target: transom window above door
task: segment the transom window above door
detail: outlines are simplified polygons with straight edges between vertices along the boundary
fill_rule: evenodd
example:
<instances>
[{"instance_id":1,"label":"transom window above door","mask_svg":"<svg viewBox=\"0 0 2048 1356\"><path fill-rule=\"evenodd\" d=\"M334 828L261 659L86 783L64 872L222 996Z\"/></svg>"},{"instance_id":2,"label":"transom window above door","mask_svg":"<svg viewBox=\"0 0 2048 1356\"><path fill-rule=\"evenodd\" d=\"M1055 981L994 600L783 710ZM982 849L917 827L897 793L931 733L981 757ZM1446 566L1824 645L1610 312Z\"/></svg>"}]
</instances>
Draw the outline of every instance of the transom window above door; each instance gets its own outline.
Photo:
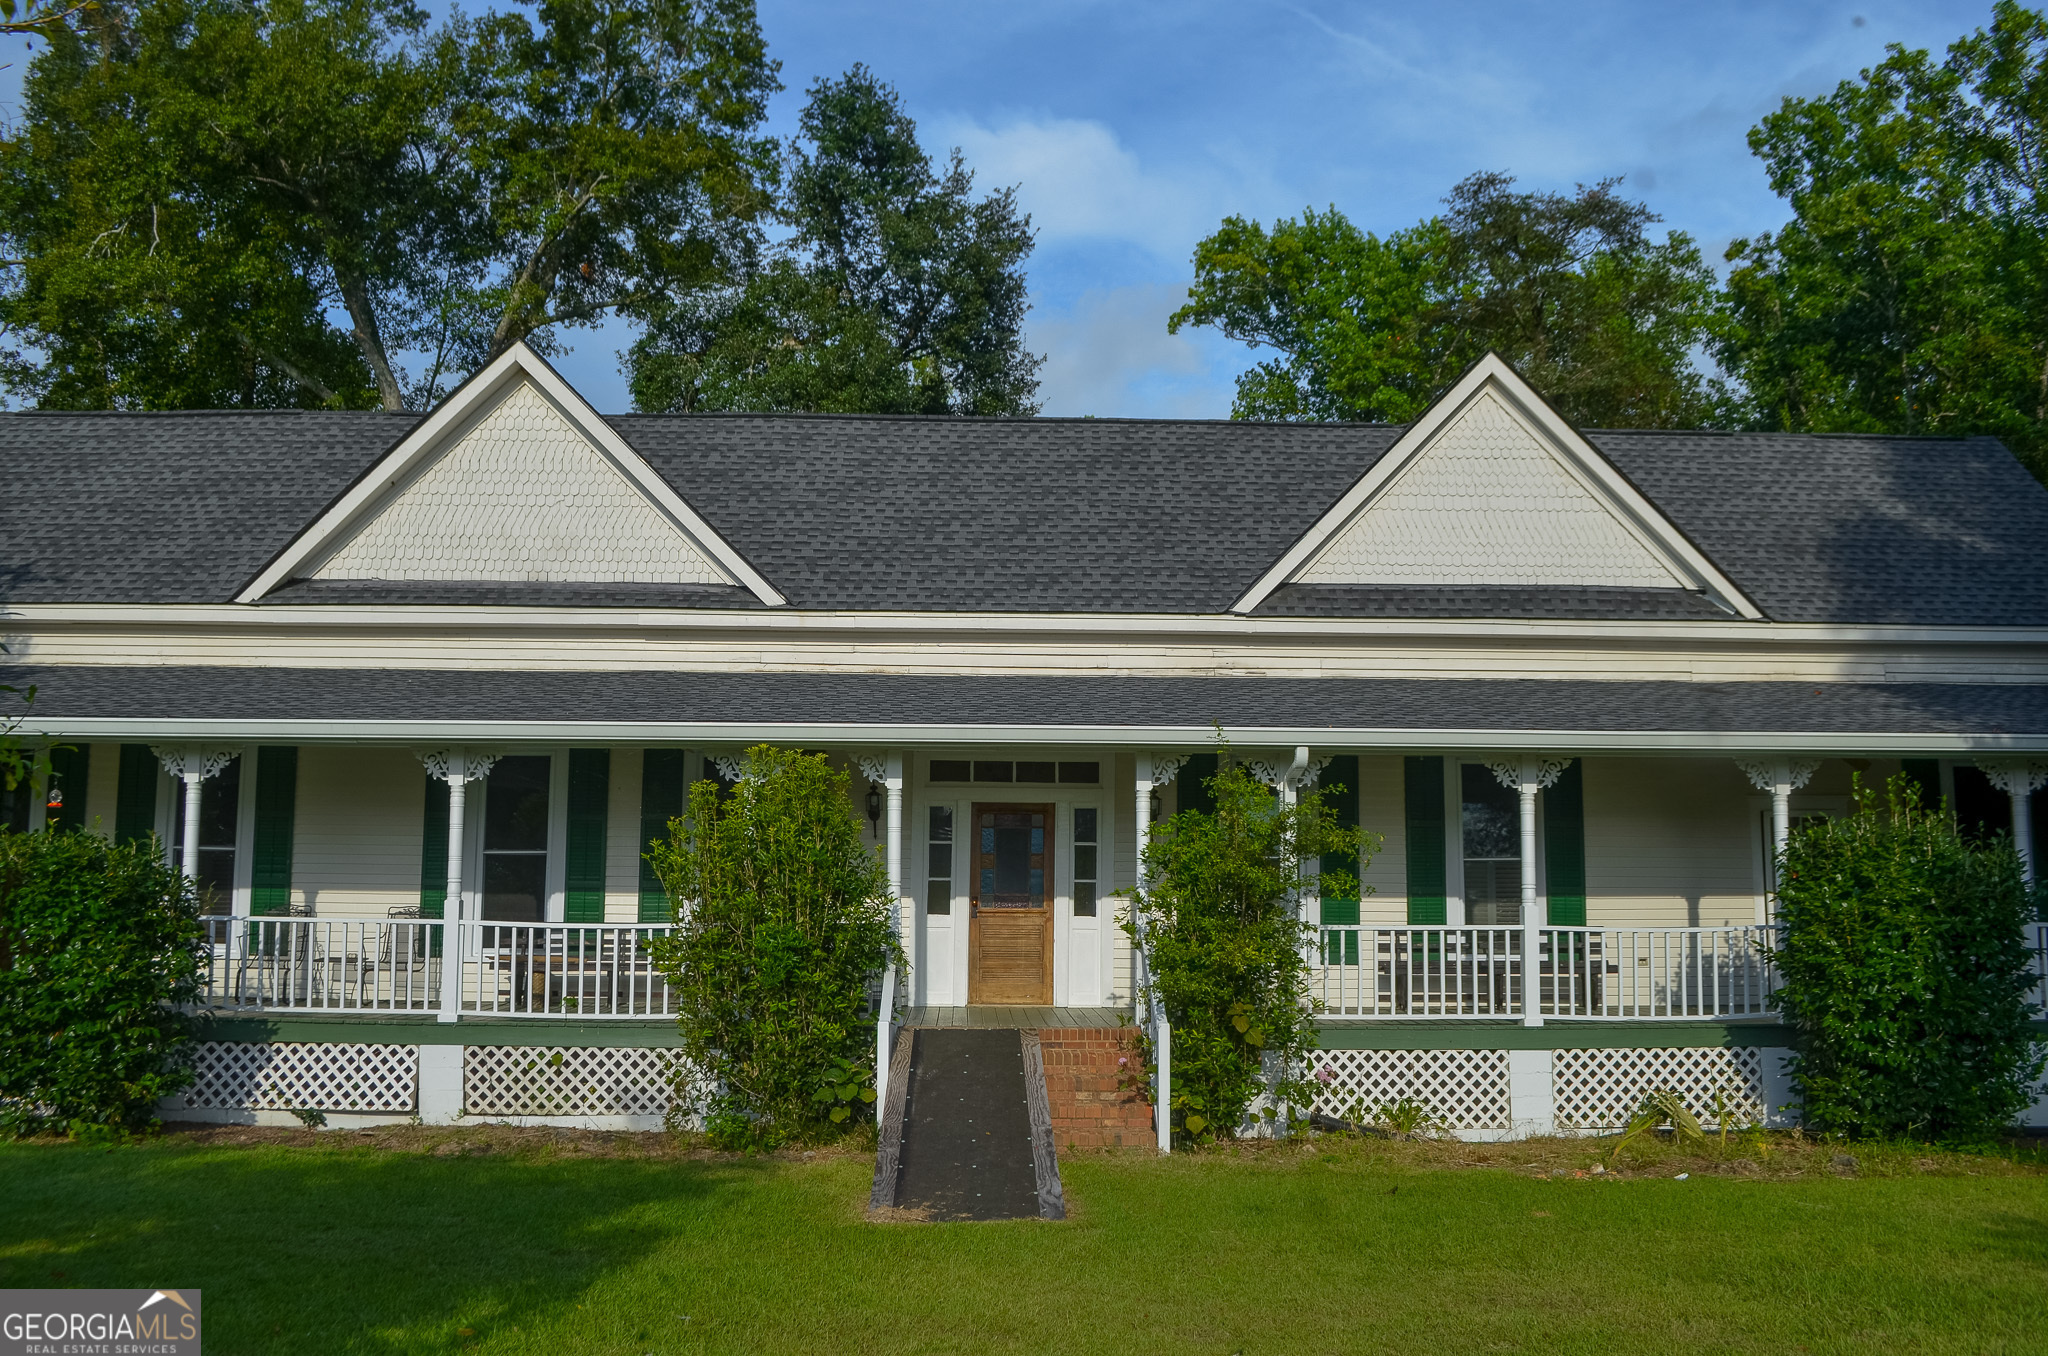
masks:
<instances>
[{"instance_id":1,"label":"transom window above door","mask_svg":"<svg viewBox=\"0 0 2048 1356\"><path fill-rule=\"evenodd\" d=\"M931 782L1100 785L1100 765L1098 761L1008 760L949 760L933 759L927 767Z\"/></svg>"}]
</instances>

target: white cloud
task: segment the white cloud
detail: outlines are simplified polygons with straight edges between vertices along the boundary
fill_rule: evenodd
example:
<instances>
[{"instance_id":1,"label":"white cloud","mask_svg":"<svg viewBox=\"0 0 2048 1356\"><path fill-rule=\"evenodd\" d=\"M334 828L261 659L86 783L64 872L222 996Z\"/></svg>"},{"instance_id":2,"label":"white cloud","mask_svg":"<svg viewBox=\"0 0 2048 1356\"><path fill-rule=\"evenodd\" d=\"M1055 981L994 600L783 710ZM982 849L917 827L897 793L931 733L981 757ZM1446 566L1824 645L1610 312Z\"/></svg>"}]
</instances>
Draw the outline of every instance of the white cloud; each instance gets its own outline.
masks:
<instances>
[{"instance_id":1,"label":"white cloud","mask_svg":"<svg viewBox=\"0 0 2048 1356\"><path fill-rule=\"evenodd\" d=\"M1242 348L1207 331L1185 330L1177 336L1167 334L1167 316L1186 298L1186 285L1144 284L1083 293L1069 310L1052 314L1034 310L1026 339L1032 350L1046 355L1040 394L1046 415L1216 418L1228 416L1235 372L1244 364Z\"/></svg>"},{"instance_id":2,"label":"white cloud","mask_svg":"<svg viewBox=\"0 0 2048 1356\"><path fill-rule=\"evenodd\" d=\"M1171 176L1147 170L1109 127L1099 121L1074 119L1018 120L992 127L974 120L938 119L933 140L961 147L981 189L1017 185L1020 205L1030 214L1042 245L1114 240L1135 244L1163 258L1184 262L1196 240L1212 231L1221 215L1199 177Z\"/></svg>"}]
</instances>

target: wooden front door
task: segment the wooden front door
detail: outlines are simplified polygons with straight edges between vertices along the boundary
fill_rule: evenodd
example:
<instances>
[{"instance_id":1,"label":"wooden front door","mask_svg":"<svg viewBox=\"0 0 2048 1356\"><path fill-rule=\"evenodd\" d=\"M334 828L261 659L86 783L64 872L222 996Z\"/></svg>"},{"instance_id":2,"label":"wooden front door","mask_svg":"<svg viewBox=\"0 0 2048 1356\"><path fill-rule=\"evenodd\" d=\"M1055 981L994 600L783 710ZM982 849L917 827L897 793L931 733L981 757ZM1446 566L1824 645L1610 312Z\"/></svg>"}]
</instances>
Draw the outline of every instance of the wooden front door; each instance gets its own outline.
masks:
<instances>
[{"instance_id":1,"label":"wooden front door","mask_svg":"<svg viewBox=\"0 0 2048 1356\"><path fill-rule=\"evenodd\" d=\"M1054 806L1047 804L975 804L973 811L973 838L970 876L969 1003L994 1005L1045 1005L1051 1002L1053 843Z\"/></svg>"}]
</instances>

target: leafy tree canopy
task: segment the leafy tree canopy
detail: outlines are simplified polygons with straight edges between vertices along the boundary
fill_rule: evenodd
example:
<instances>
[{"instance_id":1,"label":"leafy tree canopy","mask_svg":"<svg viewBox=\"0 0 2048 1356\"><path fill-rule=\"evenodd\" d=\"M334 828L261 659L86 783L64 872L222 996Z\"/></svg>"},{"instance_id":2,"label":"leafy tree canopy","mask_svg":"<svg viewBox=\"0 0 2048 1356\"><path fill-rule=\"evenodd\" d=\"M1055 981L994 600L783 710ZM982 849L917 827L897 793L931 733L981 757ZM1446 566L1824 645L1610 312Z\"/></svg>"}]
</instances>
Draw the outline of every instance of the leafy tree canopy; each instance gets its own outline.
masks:
<instances>
[{"instance_id":1,"label":"leafy tree canopy","mask_svg":"<svg viewBox=\"0 0 2048 1356\"><path fill-rule=\"evenodd\" d=\"M2048 160L2048 19L2001 0L1991 26L1951 45L1944 62L1894 45L1885 61L1819 99L1789 99L1750 133L1750 144L1794 214L1782 231L1735 242L1716 356L1745 388L1747 421L1766 429L2000 435L2043 479L2048 479Z\"/></svg>"},{"instance_id":2,"label":"leafy tree canopy","mask_svg":"<svg viewBox=\"0 0 2048 1356\"><path fill-rule=\"evenodd\" d=\"M27 74L23 120L0 145L0 236L8 255L0 319L41 361L13 357L11 389L45 405L76 408L428 404L449 373L472 367L522 339L546 348L556 327L645 313L730 274L773 183L772 143L755 134L777 82L749 0L549 0L537 13L456 18L436 30L409 0L146 0L98 5L50 34ZM405 350L426 358L410 378L395 357Z\"/></svg>"},{"instance_id":3,"label":"leafy tree canopy","mask_svg":"<svg viewBox=\"0 0 2048 1356\"><path fill-rule=\"evenodd\" d=\"M1506 174L1469 176L1446 196L1446 213L1382 238L1360 230L1334 207L1266 226L1234 216L1196 246L1190 301L1170 317L1169 330L1200 324L1279 355L1240 375L1233 416L1245 419L1411 420L1490 348L1511 362L1572 421L1583 426L1673 427L1697 423L1710 408L1708 390L1689 359L1712 315L1714 278L1691 239L1677 231L1656 242L1647 229L1661 218L1617 192L1618 178L1579 188L1574 195L1517 191Z\"/></svg>"},{"instance_id":4,"label":"leafy tree canopy","mask_svg":"<svg viewBox=\"0 0 2048 1356\"><path fill-rule=\"evenodd\" d=\"M810 89L798 143L788 150L779 214L789 234L744 280L724 293L691 296L655 325L631 353L632 389L641 409L871 412L993 415L1035 413L1038 359L1024 350L1021 326L1027 306L1023 263L1033 244L1028 218L1018 211L1011 188L974 198L971 175L956 149L941 171L921 146L896 91L858 64L838 80L820 80Z\"/></svg>"}]
</instances>

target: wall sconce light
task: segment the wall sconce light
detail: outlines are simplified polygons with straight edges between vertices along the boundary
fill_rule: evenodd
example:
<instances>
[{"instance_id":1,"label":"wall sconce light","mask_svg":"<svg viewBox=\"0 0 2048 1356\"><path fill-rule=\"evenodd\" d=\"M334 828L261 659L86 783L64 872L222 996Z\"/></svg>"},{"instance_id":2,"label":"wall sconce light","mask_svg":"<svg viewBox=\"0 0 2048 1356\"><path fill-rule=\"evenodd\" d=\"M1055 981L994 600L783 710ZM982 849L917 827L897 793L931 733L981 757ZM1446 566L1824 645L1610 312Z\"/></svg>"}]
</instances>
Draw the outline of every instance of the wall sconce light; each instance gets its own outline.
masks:
<instances>
[{"instance_id":1,"label":"wall sconce light","mask_svg":"<svg viewBox=\"0 0 2048 1356\"><path fill-rule=\"evenodd\" d=\"M1149 817L1152 822L1157 822L1161 817L1163 809L1163 800L1159 791L1155 789L1149 792Z\"/></svg>"},{"instance_id":2,"label":"wall sconce light","mask_svg":"<svg viewBox=\"0 0 2048 1356\"><path fill-rule=\"evenodd\" d=\"M880 788L874 783L870 781L866 799L866 811L871 823L871 832L879 837L879 822L883 807L883 800Z\"/></svg>"}]
</instances>

